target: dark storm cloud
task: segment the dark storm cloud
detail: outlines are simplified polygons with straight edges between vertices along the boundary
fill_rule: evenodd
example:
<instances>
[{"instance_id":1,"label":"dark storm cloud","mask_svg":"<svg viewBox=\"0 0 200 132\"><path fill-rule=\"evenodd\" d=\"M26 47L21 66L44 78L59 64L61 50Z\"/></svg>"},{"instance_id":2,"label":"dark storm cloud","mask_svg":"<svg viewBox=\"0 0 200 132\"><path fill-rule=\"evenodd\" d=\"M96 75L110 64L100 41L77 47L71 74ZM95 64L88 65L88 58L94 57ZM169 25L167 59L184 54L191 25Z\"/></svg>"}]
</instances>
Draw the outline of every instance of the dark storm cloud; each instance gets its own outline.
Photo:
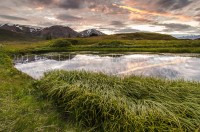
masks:
<instances>
[{"instance_id":1,"label":"dark storm cloud","mask_svg":"<svg viewBox=\"0 0 200 132\"><path fill-rule=\"evenodd\" d=\"M65 14L59 14L56 18L60 20L67 21L74 21L83 20L83 18L79 17L77 17Z\"/></svg>"},{"instance_id":2,"label":"dark storm cloud","mask_svg":"<svg viewBox=\"0 0 200 132\"><path fill-rule=\"evenodd\" d=\"M1 18L9 20L13 20L24 21L28 21L28 19L20 17L13 16L7 15L0 15L0 19Z\"/></svg>"}]
</instances>

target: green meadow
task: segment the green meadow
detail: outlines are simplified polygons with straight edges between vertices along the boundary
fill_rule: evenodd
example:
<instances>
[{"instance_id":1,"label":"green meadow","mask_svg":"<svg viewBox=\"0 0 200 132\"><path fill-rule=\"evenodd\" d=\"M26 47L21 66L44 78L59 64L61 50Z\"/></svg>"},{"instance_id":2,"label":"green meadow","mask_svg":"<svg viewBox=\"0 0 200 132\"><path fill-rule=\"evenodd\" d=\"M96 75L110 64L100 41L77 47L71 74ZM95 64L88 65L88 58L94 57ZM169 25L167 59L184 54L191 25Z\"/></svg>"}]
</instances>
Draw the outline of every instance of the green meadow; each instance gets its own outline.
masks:
<instances>
[{"instance_id":1,"label":"green meadow","mask_svg":"<svg viewBox=\"0 0 200 132\"><path fill-rule=\"evenodd\" d=\"M93 38L88 39L88 38L82 39L84 38L80 38L78 39L60 39L44 41L35 42L33 41L29 42L25 41L20 42L16 41L10 42L1 42L2 47L7 51L13 53L36 53L55 52L59 52L88 51L109 52L107 53L114 52L141 52L162 53L200 53L200 40L115 40L111 39L105 40L107 39L100 40Z\"/></svg>"},{"instance_id":2,"label":"green meadow","mask_svg":"<svg viewBox=\"0 0 200 132\"><path fill-rule=\"evenodd\" d=\"M123 78L114 76L109 76L102 73L93 73L81 71L80 72L74 71L70 72L64 71L53 71L45 74L43 78L39 80L35 80L27 75L16 70L12 61L14 54L41 53L54 52L69 52L90 51L110 53L131 52L171 53L200 53L200 40L180 40L172 39L158 40L154 37L144 36L149 38L145 40L141 35L135 39L129 39L133 36L117 35L119 36L107 36L88 38L76 38L48 40L37 40L33 39L27 40L23 38L20 40L11 39L6 41L7 38L0 40L0 131L92 131L172 131L176 132L193 131L200 131L200 82L189 82L181 80L172 81L158 78L132 76Z\"/></svg>"}]
</instances>

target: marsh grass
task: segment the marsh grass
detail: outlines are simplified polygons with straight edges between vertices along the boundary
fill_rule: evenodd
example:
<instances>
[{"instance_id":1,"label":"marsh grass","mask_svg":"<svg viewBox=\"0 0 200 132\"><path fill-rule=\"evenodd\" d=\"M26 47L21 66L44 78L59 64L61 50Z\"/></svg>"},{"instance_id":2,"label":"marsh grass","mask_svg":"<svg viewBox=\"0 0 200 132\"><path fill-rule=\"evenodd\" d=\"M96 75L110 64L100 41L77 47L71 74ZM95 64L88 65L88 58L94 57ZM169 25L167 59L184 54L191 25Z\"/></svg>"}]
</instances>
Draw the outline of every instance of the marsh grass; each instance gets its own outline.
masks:
<instances>
[{"instance_id":1,"label":"marsh grass","mask_svg":"<svg viewBox=\"0 0 200 132\"><path fill-rule=\"evenodd\" d=\"M79 131L83 130L77 125L68 120L64 119L61 114L58 113L56 108L53 107L51 101L46 100L42 97L41 92L36 90L33 85L35 80L28 76L18 71L14 68L10 58L4 51L0 51L0 132L20 132L43 131L54 131L52 132L59 131Z\"/></svg>"},{"instance_id":2,"label":"marsh grass","mask_svg":"<svg viewBox=\"0 0 200 132\"><path fill-rule=\"evenodd\" d=\"M135 77L137 76L121 78L112 76L108 76L100 73L78 72L55 71L46 74L45 77L38 82L38 87L43 91L44 95L55 103L57 107L69 116L73 120L77 122L86 128L91 127L96 131L200 131L200 84L195 82L175 81L163 80L152 78Z\"/></svg>"}]
</instances>

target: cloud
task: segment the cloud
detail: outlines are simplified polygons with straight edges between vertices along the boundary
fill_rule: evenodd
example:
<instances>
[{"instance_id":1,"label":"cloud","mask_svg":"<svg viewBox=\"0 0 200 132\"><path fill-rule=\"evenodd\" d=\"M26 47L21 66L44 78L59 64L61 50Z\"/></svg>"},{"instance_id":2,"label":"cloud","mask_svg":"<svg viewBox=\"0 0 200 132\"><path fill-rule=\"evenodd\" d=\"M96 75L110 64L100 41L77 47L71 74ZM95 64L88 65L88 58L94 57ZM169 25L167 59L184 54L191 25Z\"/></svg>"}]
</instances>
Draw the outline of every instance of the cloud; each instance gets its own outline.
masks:
<instances>
[{"instance_id":1,"label":"cloud","mask_svg":"<svg viewBox=\"0 0 200 132\"><path fill-rule=\"evenodd\" d=\"M32 3L38 5L49 5L55 2L53 1L55 0L31 0Z\"/></svg>"},{"instance_id":2,"label":"cloud","mask_svg":"<svg viewBox=\"0 0 200 132\"><path fill-rule=\"evenodd\" d=\"M43 7L47 8L51 6L52 7L56 7L55 3L57 3L55 2L60 0L8 0L6 1L11 1L11 5L10 3L9 6L12 5L14 8L14 6L19 7L25 7L32 8Z\"/></svg>"},{"instance_id":3,"label":"cloud","mask_svg":"<svg viewBox=\"0 0 200 132\"><path fill-rule=\"evenodd\" d=\"M102 7L102 5L107 7L108 6L112 5L113 1L114 2L119 0L23 0L30 5L43 6L48 6L50 5L55 8L60 8L68 10L71 9L76 9L91 8L95 8Z\"/></svg>"},{"instance_id":4,"label":"cloud","mask_svg":"<svg viewBox=\"0 0 200 132\"><path fill-rule=\"evenodd\" d=\"M155 0L158 2L154 3L161 8L167 9L170 10L176 10L187 6L191 3L193 2L190 0Z\"/></svg>"},{"instance_id":5,"label":"cloud","mask_svg":"<svg viewBox=\"0 0 200 132\"><path fill-rule=\"evenodd\" d=\"M24 21L28 21L28 19L20 17L13 16L7 15L0 15L0 18L7 19L7 20L11 20Z\"/></svg>"},{"instance_id":6,"label":"cloud","mask_svg":"<svg viewBox=\"0 0 200 132\"><path fill-rule=\"evenodd\" d=\"M65 9L78 9L82 8L85 2L85 0L61 0L58 2L58 6Z\"/></svg>"},{"instance_id":7,"label":"cloud","mask_svg":"<svg viewBox=\"0 0 200 132\"><path fill-rule=\"evenodd\" d=\"M194 10L199 11L200 11L200 8L197 8Z\"/></svg>"},{"instance_id":8,"label":"cloud","mask_svg":"<svg viewBox=\"0 0 200 132\"><path fill-rule=\"evenodd\" d=\"M13 9L8 7L2 6L0 6L0 10L5 11L9 11Z\"/></svg>"},{"instance_id":9,"label":"cloud","mask_svg":"<svg viewBox=\"0 0 200 132\"><path fill-rule=\"evenodd\" d=\"M114 6L116 6L123 9L130 10L128 11L133 12L137 14L138 13L144 15L160 16L163 17L170 17L179 19L184 20L191 20L191 17L182 15L178 15L171 13L167 12L169 13L165 12L156 12L145 10L143 10L127 6L122 6L114 4Z\"/></svg>"},{"instance_id":10,"label":"cloud","mask_svg":"<svg viewBox=\"0 0 200 132\"><path fill-rule=\"evenodd\" d=\"M120 21L112 21L110 24L117 27L122 27L126 26L126 24Z\"/></svg>"},{"instance_id":11,"label":"cloud","mask_svg":"<svg viewBox=\"0 0 200 132\"><path fill-rule=\"evenodd\" d=\"M139 7L147 10L164 12L168 11L177 10L185 7L192 3L195 0L137 0L139 1L131 0L124 0L124 3L130 5L131 5L135 7Z\"/></svg>"},{"instance_id":12,"label":"cloud","mask_svg":"<svg viewBox=\"0 0 200 132\"><path fill-rule=\"evenodd\" d=\"M172 32L180 31L185 32L199 32L198 27L199 29L200 15L199 17L200 10L199 6L200 2L199 0L5 0L1 1L0 10L0 22L5 23L9 22L14 23L17 21L17 24L34 25L42 26L61 25L68 25L78 30L82 30L90 28L102 28L103 31L115 33L130 32L134 32L139 30L145 31L154 31L154 28L149 28L152 24L156 28L161 29L154 32L160 32L164 29L167 33ZM23 16L25 13L28 17ZM134 28L138 29L136 31Z\"/></svg>"},{"instance_id":13,"label":"cloud","mask_svg":"<svg viewBox=\"0 0 200 132\"><path fill-rule=\"evenodd\" d=\"M164 26L166 29L163 30L163 32L171 32L178 31L181 32L179 31L186 32L196 32L194 31L199 32L199 29L197 27L189 26L191 25L182 24L174 23L170 23L168 24L158 24L156 25Z\"/></svg>"},{"instance_id":14,"label":"cloud","mask_svg":"<svg viewBox=\"0 0 200 132\"><path fill-rule=\"evenodd\" d=\"M59 14L56 18L60 20L67 21L76 21L83 20L83 18L79 17L77 17L65 14Z\"/></svg>"},{"instance_id":15,"label":"cloud","mask_svg":"<svg viewBox=\"0 0 200 132\"><path fill-rule=\"evenodd\" d=\"M114 32L119 33L131 33L140 32L140 30L129 28L125 28L117 30Z\"/></svg>"}]
</instances>

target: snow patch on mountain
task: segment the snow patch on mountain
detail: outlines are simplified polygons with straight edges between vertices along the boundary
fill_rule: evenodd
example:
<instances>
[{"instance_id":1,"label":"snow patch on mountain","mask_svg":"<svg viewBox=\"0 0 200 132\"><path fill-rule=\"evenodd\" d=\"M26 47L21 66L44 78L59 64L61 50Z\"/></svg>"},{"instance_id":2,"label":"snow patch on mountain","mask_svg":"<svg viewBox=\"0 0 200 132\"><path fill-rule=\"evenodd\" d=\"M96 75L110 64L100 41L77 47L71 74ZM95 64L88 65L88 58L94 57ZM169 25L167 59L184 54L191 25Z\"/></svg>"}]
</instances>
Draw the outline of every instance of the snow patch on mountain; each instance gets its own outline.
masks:
<instances>
[{"instance_id":1,"label":"snow patch on mountain","mask_svg":"<svg viewBox=\"0 0 200 132\"><path fill-rule=\"evenodd\" d=\"M21 25L16 25L16 27L17 27L22 30L23 30L23 27L19 26Z\"/></svg>"},{"instance_id":2,"label":"snow patch on mountain","mask_svg":"<svg viewBox=\"0 0 200 132\"><path fill-rule=\"evenodd\" d=\"M13 32L22 33L33 35L34 34L39 34L39 33L42 29L43 28L30 26L24 25L15 24L5 23L7 24L2 24L0 25L0 29L8 30Z\"/></svg>"},{"instance_id":3,"label":"snow patch on mountain","mask_svg":"<svg viewBox=\"0 0 200 132\"><path fill-rule=\"evenodd\" d=\"M84 37L97 36L105 35L105 34L95 29L87 29L89 30L85 30L79 33L80 35L80 37Z\"/></svg>"}]
</instances>

